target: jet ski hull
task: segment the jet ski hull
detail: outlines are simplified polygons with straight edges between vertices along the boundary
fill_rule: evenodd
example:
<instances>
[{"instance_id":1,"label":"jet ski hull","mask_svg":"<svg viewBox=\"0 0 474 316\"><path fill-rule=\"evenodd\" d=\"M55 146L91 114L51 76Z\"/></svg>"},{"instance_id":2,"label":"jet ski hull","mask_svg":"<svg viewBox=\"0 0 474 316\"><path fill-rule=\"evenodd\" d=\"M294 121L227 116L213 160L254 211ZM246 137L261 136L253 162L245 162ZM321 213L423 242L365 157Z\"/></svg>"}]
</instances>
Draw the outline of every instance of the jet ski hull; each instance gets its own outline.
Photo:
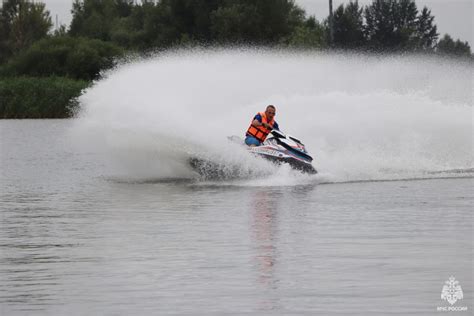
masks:
<instances>
[{"instance_id":1,"label":"jet ski hull","mask_svg":"<svg viewBox=\"0 0 474 316\"><path fill-rule=\"evenodd\" d=\"M296 149L294 152L290 152L287 149L274 146L267 146L263 146L253 147L249 147L248 151L256 156L261 157L270 161L277 164L286 164L290 165L293 169L309 174L316 174L317 170L313 166L310 161L306 160L304 156L308 156L303 153L300 154Z\"/></svg>"},{"instance_id":2,"label":"jet ski hull","mask_svg":"<svg viewBox=\"0 0 474 316\"><path fill-rule=\"evenodd\" d=\"M313 174L317 174L317 170L309 163L301 161L291 157L282 157L282 158L266 155L260 154L257 156L259 156L272 162L276 164L287 164L292 167L290 168L303 172L301 173Z\"/></svg>"},{"instance_id":3,"label":"jet ski hull","mask_svg":"<svg viewBox=\"0 0 474 316\"><path fill-rule=\"evenodd\" d=\"M244 146L249 153L257 157L260 157L279 165L284 164L288 164L291 168L307 174L317 174L317 170L313 167L312 162L313 158L308 154L303 143L297 139L293 137L285 135L278 131L272 130L272 136L267 138L261 146L250 147L245 145L243 140L237 136L233 136L227 137L230 141L240 146ZM207 159L195 157L189 159L190 166L197 172L206 178L221 179L239 177L241 170L238 166L229 165L221 163L213 162Z\"/></svg>"}]
</instances>

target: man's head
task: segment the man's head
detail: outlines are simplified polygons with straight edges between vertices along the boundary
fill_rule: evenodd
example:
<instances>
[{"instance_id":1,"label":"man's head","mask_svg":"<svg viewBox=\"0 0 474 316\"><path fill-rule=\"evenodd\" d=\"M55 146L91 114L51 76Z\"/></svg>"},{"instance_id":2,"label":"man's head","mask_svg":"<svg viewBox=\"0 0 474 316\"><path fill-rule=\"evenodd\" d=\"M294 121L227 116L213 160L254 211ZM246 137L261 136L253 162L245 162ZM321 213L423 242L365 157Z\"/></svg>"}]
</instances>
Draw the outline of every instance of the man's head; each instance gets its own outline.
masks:
<instances>
[{"instance_id":1,"label":"man's head","mask_svg":"<svg viewBox=\"0 0 474 316\"><path fill-rule=\"evenodd\" d=\"M272 120L274 117L276 113L276 110L275 106L272 105L268 105L265 112L266 117L270 120Z\"/></svg>"}]
</instances>

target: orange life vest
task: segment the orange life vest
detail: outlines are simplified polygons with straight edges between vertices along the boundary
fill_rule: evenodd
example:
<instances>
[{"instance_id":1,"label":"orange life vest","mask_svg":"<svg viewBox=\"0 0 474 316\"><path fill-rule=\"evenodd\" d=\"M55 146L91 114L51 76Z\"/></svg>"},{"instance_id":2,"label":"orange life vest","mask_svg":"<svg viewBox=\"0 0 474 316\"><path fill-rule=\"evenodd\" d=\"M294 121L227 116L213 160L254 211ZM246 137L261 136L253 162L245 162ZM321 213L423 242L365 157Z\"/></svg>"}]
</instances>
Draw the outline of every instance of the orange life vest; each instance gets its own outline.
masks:
<instances>
[{"instance_id":1,"label":"orange life vest","mask_svg":"<svg viewBox=\"0 0 474 316\"><path fill-rule=\"evenodd\" d=\"M253 121L252 119L252 122L246 133L254 137L260 141L261 142L263 142L271 131L262 125L257 127L256 127L252 125ZM274 123L274 119L270 120L269 122L265 114L266 113L259 112L261 113L257 113L262 117L262 124L266 123L273 127Z\"/></svg>"}]
</instances>

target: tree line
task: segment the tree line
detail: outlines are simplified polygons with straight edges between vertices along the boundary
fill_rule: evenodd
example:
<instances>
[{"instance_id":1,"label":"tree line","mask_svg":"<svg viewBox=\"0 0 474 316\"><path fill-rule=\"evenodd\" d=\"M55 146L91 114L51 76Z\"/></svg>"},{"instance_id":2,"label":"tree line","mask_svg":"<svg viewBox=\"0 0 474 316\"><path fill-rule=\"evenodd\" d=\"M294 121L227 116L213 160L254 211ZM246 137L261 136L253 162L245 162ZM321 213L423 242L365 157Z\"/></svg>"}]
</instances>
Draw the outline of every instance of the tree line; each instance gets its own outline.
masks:
<instances>
[{"instance_id":1,"label":"tree line","mask_svg":"<svg viewBox=\"0 0 474 316\"><path fill-rule=\"evenodd\" d=\"M185 46L243 45L316 49L334 49L376 52L418 52L456 56L472 57L469 44L452 38L447 34L440 39L434 17L428 8L418 9L414 0L375 0L363 7L356 0L336 8L331 22L329 18L320 21L309 15L291 0L74 0L72 8L72 20L69 26L63 25L52 31L53 23L49 12L42 2L27 0L4 0L0 12L0 90L5 80L25 76L33 78L64 77L73 80L91 81L97 78L102 70L112 67L117 57L132 53L143 53ZM333 24L333 37L328 28ZM6 99L0 94L0 102ZM27 81L22 80L20 85L25 85Z\"/></svg>"}]
</instances>

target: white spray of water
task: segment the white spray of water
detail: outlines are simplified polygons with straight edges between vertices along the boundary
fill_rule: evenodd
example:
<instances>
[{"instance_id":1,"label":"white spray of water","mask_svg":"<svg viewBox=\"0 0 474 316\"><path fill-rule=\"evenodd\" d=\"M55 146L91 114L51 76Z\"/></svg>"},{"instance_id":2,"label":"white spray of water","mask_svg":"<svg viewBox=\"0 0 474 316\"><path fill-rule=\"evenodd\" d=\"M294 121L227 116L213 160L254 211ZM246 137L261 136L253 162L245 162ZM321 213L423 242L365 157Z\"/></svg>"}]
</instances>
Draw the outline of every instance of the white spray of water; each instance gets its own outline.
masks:
<instances>
[{"instance_id":1,"label":"white spray of water","mask_svg":"<svg viewBox=\"0 0 474 316\"><path fill-rule=\"evenodd\" d=\"M456 169L466 172L473 168L472 159L472 65L439 59L423 57L372 57L341 54L337 55L244 49L240 50L192 50L169 53L149 59L123 64L107 74L80 98L82 109L75 122L74 133L94 148L104 148L109 154L110 164L117 167L111 172L136 179L197 178L187 161L193 156L206 157L228 169L230 177L245 185L298 184L310 181L351 181L446 176ZM278 167L249 155L242 148L228 143L226 135L243 136L254 114L265 109L267 103L277 106L277 120L282 130L302 139L315 159L315 165L320 174L310 179L284 166Z\"/></svg>"}]
</instances>

